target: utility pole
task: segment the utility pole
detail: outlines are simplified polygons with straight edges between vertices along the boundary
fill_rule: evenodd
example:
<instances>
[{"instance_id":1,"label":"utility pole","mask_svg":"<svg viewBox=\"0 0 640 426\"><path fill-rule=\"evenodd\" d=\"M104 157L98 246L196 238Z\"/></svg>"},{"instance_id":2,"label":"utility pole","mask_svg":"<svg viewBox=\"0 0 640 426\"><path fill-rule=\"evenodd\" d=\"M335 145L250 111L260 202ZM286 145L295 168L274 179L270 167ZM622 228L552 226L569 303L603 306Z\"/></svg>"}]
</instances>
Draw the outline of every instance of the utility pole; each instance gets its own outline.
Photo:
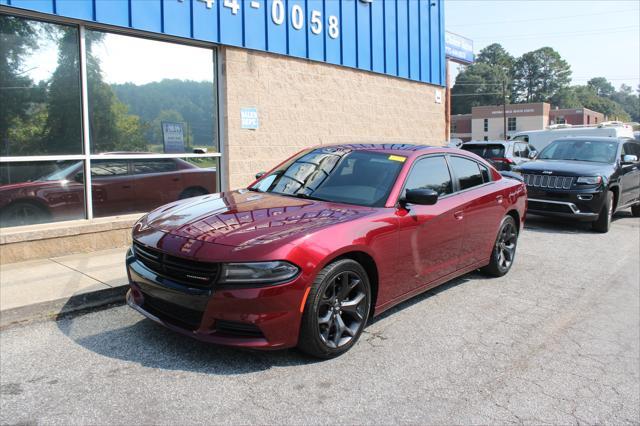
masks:
<instances>
[{"instance_id":1,"label":"utility pole","mask_svg":"<svg viewBox=\"0 0 640 426\"><path fill-rule=\"evenodd\" d=\"M507 137L507 128L506 107L506 79L502 81L503 107L503 135L505 142L508 138Z\"/></svg>"}]
</instances>

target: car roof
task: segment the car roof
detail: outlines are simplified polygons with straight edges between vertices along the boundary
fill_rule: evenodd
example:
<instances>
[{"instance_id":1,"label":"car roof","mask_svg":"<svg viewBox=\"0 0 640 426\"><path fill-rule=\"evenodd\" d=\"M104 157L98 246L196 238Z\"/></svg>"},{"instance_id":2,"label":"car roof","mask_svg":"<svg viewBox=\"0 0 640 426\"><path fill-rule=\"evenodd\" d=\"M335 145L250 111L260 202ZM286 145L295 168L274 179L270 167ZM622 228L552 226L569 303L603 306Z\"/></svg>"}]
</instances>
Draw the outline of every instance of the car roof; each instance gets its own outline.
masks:
<instances>
[{"instance_id":1,"label":"car roof","mask_svg":"<svg viewBox=\"0 0 640 426\"><path fill-rule=\"evenodd\" d=\"M398 143L360 143L356 144L346 144L324 145L316 146L311 149L324 149L329 148L356 151L372 151L391 154L400 154L406 156L411 156L418 155L425 151L438 149L439 150L447 148L444 146L436 146L416 144Z\"/></svg>"},{"instance_id":2,"label":"car roof","mask_svg":"<svg viewBox=\"0 0 640 426\"><path fill-rule=\"evenodd\" d=\"M611 142L625 142L631 139L628 138L614 137L593 136L595 137L585 136L575 136L571 137L564 137L552 140L553 142L558 141L590 141Z\"/></svg>"},{"instance_id":3,"label":"car roof","mask_svg":"<svg viewBox=\"0 0 640 426\"><path fill-rule=\"evenodd\" d=\"M482 140L484 141L471 141L463 143L463 145L494 145L498 144L505 145L511 144L517 142L511 140L507 141L501 140L490 140L486 141Z\"/></svg>"}]
</instances>

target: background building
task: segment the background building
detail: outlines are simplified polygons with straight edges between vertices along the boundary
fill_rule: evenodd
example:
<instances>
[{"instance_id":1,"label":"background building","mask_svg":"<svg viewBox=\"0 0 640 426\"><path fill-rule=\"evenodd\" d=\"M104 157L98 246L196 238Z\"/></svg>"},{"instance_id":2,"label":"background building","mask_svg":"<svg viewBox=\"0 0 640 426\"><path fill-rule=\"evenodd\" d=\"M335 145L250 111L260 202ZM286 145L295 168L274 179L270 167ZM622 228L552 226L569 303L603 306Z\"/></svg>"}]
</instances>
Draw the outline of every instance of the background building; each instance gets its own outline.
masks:
<instances>
[{"instance_id":1,"label":"background building","mask_svg":"<svg viewBox=\"0 0 640 426\"><path fill-rule=\"evenodd\" d=\"M335 0L38 0L0 0L0 151L0 209L2 262L123 245L128 242L131 224L145 211L182 197L248 185L256 172L267 170L299 150L312 145L370 141L442 144L445 140L444 84L445 74L443 0L389 1Z\"/></svg>"},{"instance_id":2,"label":"background building","mask_svg":"<svg viewBox=\"0 0 640 426\"><path fill-rule=\"evenodd\" d=\"M559 124L584 125L597 124L606 120L604 114L584 108L578 109L552 109L548 103L532 103L528 104L518 104L508 105L503 109L502 105L472 107L472 114L463 114L451 116L452 126L451 137L462 139L463 141L504 139L504 118L506 114L507 138L520 131L533 130L542 130L550 125Z\"/></svg>"}]
</instances>

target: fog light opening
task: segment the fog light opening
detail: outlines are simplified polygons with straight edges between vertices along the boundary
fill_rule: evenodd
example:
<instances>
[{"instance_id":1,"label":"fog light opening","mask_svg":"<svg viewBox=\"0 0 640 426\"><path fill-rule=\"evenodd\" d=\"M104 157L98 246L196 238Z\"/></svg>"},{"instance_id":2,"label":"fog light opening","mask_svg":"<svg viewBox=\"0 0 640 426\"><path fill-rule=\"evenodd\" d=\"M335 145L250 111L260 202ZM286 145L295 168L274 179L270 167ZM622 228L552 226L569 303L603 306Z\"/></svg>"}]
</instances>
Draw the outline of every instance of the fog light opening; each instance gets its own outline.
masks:
<instances>
[{"instance_id":1,"label":"fog light opening","mask_svg":"<svg viewBox=\"0 0 640 426\"><path fill-rule=\"evenodd\" d=\"M593 195L591 194L580 194L577 196L579 200L584 201L589 201L593 199Z\"/></svg>"}]
</instances>

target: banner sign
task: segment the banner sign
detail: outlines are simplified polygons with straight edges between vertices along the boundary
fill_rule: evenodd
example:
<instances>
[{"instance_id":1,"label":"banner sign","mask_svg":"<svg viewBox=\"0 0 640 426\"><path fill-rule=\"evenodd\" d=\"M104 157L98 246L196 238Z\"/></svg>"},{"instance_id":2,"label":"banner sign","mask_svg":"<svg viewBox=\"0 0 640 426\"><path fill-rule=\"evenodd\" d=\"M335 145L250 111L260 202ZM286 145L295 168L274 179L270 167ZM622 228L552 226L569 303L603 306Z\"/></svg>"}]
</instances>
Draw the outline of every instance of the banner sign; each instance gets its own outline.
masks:
<instances>
[{"instance_id":1,"label":"banner sign","mask_svg":"<svg viewBox=\"0 0 640 426\"><path fill-rule=\"evenodd\" d=\"M165 153L184 153L185 151L184 124L179 122L166 122L161 122L163 138L164 150Z\"/></svg>"},{"instance_id":2,"label":"banner sign","mask_svg":"<svg viewBox=\"0 0 640 426\"><path fill-rule=\"evenodd\" d=\"M445 32L445 54L447 58L457 62L468 64L473 63L475 58L473 47L473 41L469 39L450 32Z\"/></svg>"}]
</instances>

